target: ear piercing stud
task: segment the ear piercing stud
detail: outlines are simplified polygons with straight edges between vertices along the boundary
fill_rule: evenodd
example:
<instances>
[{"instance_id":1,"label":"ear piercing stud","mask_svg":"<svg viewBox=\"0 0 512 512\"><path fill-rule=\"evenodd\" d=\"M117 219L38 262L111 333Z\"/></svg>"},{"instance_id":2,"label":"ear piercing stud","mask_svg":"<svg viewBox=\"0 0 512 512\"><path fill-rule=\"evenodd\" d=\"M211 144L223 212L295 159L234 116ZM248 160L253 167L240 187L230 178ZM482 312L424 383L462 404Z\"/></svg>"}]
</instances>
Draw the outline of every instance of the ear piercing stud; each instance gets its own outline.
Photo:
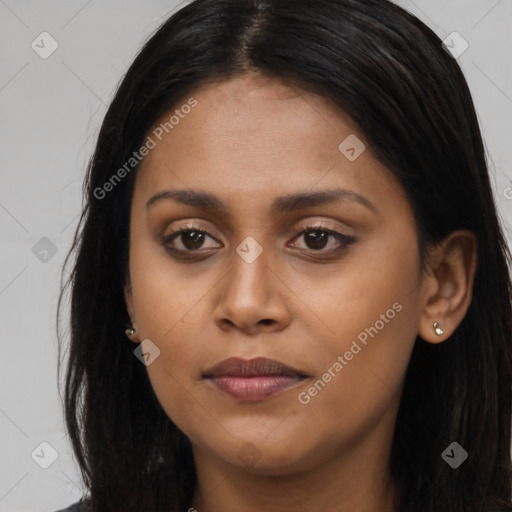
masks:
<instances>
[{"instance_id":1,"label":"ear piercing stud","mask_svg":"<svg viewBox=\"0 0 512 512\"><path fill-rule=\"evenodd\" d=\"M126 335L129 337L133 335L136 331L132 325L130 325L125 331Z\"/></svg>"},{"instance_id":2,"label":"ear piercing stud","mask_svg":"<svg viewBox=\"0 0 512 512\"><path fill-rule=\"evenodd\" d=\"M435 330L436 335L441 336L445 333L444 332L439 326L438 322L434 322L433 325L433 327Z\"/></svg>"}]
</instances>

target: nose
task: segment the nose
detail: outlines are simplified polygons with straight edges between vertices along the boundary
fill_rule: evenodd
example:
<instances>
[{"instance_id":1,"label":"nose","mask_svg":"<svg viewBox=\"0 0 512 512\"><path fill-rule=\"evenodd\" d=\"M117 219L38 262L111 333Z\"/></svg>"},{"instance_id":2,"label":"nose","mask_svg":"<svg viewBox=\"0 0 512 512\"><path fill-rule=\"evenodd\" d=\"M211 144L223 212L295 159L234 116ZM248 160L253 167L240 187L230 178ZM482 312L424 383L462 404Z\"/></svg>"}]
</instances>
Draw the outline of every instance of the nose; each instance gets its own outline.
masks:
<instances>
[{"instance_id":1,"label":"nose","mask_svg":"<svg viewBox=\"0 0 512 512\"><path fill-rule=\"evenodd\" d=\"M253 263L248 263L235 253L234 258L233 268L225 277L224 285L218 289L218 299L214 311L214 319L219 328L226 332L234 330L242 331L247 334L255 334L275 332L286 328L290 322L290 313L286 299L287 287L276 277L276 273L266 263L263 253Z\"/></svg>"}]
</instances>

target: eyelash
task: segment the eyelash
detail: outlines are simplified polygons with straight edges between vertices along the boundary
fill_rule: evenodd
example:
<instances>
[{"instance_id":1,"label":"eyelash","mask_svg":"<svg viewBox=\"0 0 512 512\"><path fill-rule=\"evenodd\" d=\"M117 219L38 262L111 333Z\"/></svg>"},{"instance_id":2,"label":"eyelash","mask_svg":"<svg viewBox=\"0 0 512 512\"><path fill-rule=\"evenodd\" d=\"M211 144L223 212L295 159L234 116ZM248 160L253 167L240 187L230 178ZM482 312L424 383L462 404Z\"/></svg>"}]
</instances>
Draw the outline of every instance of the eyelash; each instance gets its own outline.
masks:
<instances>
[{"instance_id":1,"label":"eyelash","mask_svg":"<svg viewBox=\"0 0 512 512\"><path fill-rule=\"evenodd\" d=\"M309 225L296 230L294 231L293 240L294 240L305 234L312 232L322 232L335 238L341 245L340 247L325 251L323 248L318 250L310 249L308 251L314 254L330 254L343 252L348 246L357 241L355 237L345 235L334 230L329 229L319 225ZM163 238L163 244L166 250L172 253L176 257L184 259L191 258L190 256L183 256L184 253L192 254L200 252L202 249L192 250L188 250L176 249L168 246L169 243L172 242L181 235L185 233L194 232L203 235L207 235L214 240L217 240L204 229L199 227L190 226L186 228L182 228L171 233Z\"/></svg>"}]
</instances>

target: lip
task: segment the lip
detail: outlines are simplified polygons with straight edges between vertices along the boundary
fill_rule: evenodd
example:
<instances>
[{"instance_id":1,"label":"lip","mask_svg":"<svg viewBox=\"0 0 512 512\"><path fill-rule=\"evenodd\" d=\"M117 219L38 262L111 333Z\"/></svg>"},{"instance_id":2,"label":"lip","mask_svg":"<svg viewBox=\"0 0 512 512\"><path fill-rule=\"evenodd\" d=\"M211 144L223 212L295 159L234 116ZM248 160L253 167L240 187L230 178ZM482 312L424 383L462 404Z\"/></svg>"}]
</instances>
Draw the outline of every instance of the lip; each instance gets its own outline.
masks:
<instances>
[{"instance_id":1,"label":"lip","mask_svg":"<svg viewBox=\"0 0 512 512\"><path fill-rule=\"evenodd\" d=\"M267 399L282 393L298 385L308 377L304 372L276 360L260 357L249 360L233 357L221 362L205 371L202 377L211 382L213 386L224 394L236 400L252 402Z\"/></svg>"}]
</instances>

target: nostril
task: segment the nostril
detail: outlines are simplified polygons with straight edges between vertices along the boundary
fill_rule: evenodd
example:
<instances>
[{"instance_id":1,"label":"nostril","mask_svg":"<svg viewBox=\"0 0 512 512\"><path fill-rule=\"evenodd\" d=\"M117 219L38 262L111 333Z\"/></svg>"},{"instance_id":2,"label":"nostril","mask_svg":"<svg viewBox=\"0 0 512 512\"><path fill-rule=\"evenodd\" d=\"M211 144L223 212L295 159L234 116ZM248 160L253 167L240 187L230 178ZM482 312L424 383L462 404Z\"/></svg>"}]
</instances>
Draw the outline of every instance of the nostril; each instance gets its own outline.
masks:
<instances>
[{"instance_id":1,"label":"nostril","mask_svg":"<svg viewBox=\"0 0 512 512\"><path fill-rule=\"evenodd\" d=\"M267 325L269 325L273 323L273 320L271 319L262 319L264 320L260 320L260 323Z\"/></svg>"}]
</instances>

